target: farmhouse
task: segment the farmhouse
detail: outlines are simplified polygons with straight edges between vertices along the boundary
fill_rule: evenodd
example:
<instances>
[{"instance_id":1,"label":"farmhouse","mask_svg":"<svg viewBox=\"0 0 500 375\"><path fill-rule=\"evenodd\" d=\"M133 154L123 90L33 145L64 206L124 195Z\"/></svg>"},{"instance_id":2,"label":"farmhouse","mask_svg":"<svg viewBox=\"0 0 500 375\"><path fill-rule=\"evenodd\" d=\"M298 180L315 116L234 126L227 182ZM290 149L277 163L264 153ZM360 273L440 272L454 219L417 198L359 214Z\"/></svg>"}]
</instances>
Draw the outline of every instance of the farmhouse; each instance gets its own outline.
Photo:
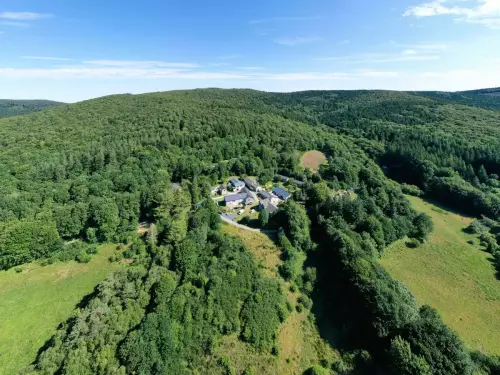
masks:
<instances>
[{"instance_id":1,"label":"farmhouse","mask_svg":"<svg viewBox=\"0 0 500 375\"><path fill-rule=\"evenodd\" d=\"M289 181L290 178L286 176L282 175L276 175L275 180L275 181L279 181L284 182L284 183Z\"/></svg>"},{"instance_id":2,"label":"farmhouse","mask_svg":"<svg viewBox=\"0 0 500 375\"><path fill-rule=\"evenodd\" d=\"M271 193L268 192L264 190L260 190L258 194L262 199L271 199L272 197Z\"/></svg>"},{"instance_id":3,"label":"farmhouse","mask_svg":"<svg viewBox=\"0 0 500 375\"><path fill-rule=\"evenodd\" d=\"M228 192L227 187L224 185L220 185L217 189L218 194L223 195L227 194Z\"/></svg>"},{"instance_id":4,"label":"farmhouse","mask_svg":"<svg viewBox=\"0 0 500 375\"><path fill-rule=\"evenodd\" d=\"M305 184L305 182L294 179L293 182L293 183L299 187L303 187Z\"/></svg>"},{"instance_id":5,"label":"farmhouse","mask_svg":"<svg viewBox=\"0 0 500 375\"><path fill-rule=\"evenodd\" d=\"M257 191L259 187L259 184L255 181L252 179L248 178L244 178L244 180L243 180L248 189L252 190L253 191Z\"/></svg>"},{"instance_id":6,"label":"farmhouse","mask_svg":"<svg viewBox=\"0 0 500 375\"><path fill-rule=\"evenodd\" d=\"M289 199L292 196L287 191L282 188L276 185L272 191L273 194L279 198L285 201Z\"/></svg>"},{"instance_id":7,"label":"farmhouse","mask_svg":"<svg viewBox=\"0 0 500 375\"><path fill-rule=\"evenodd\" d=\"M245 188L246 189L243 189L237 194L230 195L225 197L224 199L226 206L232 209L233 209L238 206L243 205L252 205L258 200L256 195L254 192L250 191Z\"/></svg>"},{"instance_id":8,"label":"farmhouse","mask_svg":"<svg viewBox=\"0 0 500 375\"><path fill-rule=\"evenodd\" d=\"M275 213L278 209L278 207L274 204L272 203L270 199L265 199L261 201L260 200L259 207L261 210L266 209L271 215Z\"/></svg>"},{"instance_id":9,"label":"farmhouse","mask_svg":"<svg viewBox=\"0 0 500 375\"><path fill-rule=\"evenodd\" d=\"M246 184L238 179L234 178L230 180L228 186L232 191L237 192L241 191L245 186L245 185Z\"/></svg>"}]
</instances>

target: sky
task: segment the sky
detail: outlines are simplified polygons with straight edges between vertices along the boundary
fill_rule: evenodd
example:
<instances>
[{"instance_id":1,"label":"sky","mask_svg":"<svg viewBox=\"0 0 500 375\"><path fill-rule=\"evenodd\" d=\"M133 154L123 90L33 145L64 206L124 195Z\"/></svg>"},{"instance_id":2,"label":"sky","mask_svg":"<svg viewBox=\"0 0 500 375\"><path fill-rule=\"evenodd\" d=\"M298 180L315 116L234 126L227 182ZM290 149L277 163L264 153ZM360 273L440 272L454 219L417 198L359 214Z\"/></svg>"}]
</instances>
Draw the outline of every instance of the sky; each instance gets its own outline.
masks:
<instances>
[{"instance_id":1,"label":"sky","mask_svg":"<svg viewBox=\"0 0 500 375\"><path fill-rule=\"evenodd\" d=\"M255 0L249 1L207 0L0 0L0 98L33 99L48 99L71 102L118 93L137 93L206 87L247 88L270 91L294 91L316 89L375 89L451 91L500 86L500 0Z\"/></svg>"}]
</instances>

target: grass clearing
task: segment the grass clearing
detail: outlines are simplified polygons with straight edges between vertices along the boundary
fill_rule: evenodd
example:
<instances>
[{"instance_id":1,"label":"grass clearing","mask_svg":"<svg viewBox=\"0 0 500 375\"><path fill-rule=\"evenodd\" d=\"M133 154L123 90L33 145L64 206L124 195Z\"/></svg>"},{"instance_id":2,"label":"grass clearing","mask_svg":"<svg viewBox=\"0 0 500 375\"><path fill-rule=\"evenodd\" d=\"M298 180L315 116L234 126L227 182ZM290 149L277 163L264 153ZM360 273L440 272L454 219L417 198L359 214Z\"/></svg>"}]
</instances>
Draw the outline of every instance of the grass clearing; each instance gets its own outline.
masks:
<instances>
[{"instance_id":1,"label":"grass clearing","mask_svg":"<svg viewBox=\"0 0 500 375\"><path fill-rule=\"evenodd\" d=\"M311 150L304 153L301 158L301 166L304 168L308 168L312 171L317 171L320 167L322 164L326 164L327 163L327 159L325 154L319 151L315 150Z\"/></svg>"},{"instance_id":2,"label":"grass clearing","mask_svg":"<svg viewBox=\"0 0 500 375\"><path fill-rule=\"evenodd\" d=\"M415 209L428 214L432 217L435 229L426 243L415 249L406 248L405 241L397 242L387 249L381 261L391 275L405 284L416 297L419 303L431 305L439 311L445 323L457 332L469 348L476 350L482 350L491 354L500 354L500 341L497 336L500 331L500 281L496 279L494 269L490 261L491 255L481 250L478 244L472 245L466 242L475 237L461 231L473 220L449 211L416 197L408 197Z\"/></svg>"},{"instance_id":3,"label":"grass clearing","mask_svg":"<svg viewBox=\"0 0 500 375\"><path fill-rule=\"evenodd\" d=\"M82 264L72 261L44 266L34 263L24 265L22 273L17 273L14 268L0 273L0 375L7 375L15 374L34 360L38 350L55 332L58 325L68 319L77 305L83 297L92 292L95 286L101 281L113 270L119 267L119 263L110 263L107 258L115 252L115 245L104 245L99 247L99 253L95 255L89 263Z\"/></svg>"},{"instance_id":4,"label":"grass clearing","mask_svg":"<svg viewBox=\"0 0 500 375\"><path fill-rule=\"evenodd\" d=\"M275 356L270 353L261 353L256 351L249 345L239 340L237 334L224 337L219 344L215 352L215 357L228 359L235 373L240 374L251 365L255 367L256 373L263 375L292 375L301 374L310 367L324 360L330 363L339 358L338 353L321 337L309 311L305 310L300 313L295 311L290 314L286 321L282 324L278 333L279 355ZM278 273L278 267L281 262L281 251L268 235L261 233L248 231L223 223L223 231L233 236L238 236L252 253L267 276L276 278L280 281L289 301L295 305L300 294L290 292L291 284L283 280Z\"/></svg>"}]
</instances>

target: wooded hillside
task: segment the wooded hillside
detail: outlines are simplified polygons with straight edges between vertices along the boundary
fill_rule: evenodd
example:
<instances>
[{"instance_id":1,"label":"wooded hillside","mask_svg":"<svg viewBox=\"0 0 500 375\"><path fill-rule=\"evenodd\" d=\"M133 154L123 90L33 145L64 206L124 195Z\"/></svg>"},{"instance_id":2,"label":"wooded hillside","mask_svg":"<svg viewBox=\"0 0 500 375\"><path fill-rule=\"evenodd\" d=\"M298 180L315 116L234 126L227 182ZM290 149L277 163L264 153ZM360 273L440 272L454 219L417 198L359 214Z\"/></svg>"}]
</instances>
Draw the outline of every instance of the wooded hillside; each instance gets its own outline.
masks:
<instances>
[{"instance_id":1,"label":"wooded hillside","mask_svg":"<svg viewBox=\"0 0 500 375\"><path fill-rule=\"evenodd\" d=\"M77 239L89 242L119 242L133 265L110 276L79 307L75 317L64 323L24 374L200 374L215 360L214 374L232 374L231 359L214 357L221 337L234 334L253 349L278 355L277 331L290 309L311 309L311 318L328 325L336 337L330 343L343 354L340 361L315 365L308 373L463 374L494 374L500 367L498 359L482 353L470 353L456 334L447 327L433 308L418 305L408 289L389 275L377 260L389 244L408 236L414 246L425 241L433 226L430 216L413 211L403 193L424 194L477 216L485 215L496 221L500 218L500 129L500 112L445 102L414 94L383 91L317 91L283 94L243 90L210 89L135 95L117 95L49 109L36 114L0 119L0 270L38 259L67 259L71 251L68 242ZM264 276L242 243L220 232L218 210L210 197L210 188L231 176L255 176L261 185L271 182L277 173L305 182L273 219L280 228L277 241L283 252L284 265L279 273L302 294L296 307L288 305L278 284ZM301 167L300 154L315 149L328 157L316 173ZM138 238L136 234L139 221L152 223L145 239Z\"/></svg>"}]
</instances>

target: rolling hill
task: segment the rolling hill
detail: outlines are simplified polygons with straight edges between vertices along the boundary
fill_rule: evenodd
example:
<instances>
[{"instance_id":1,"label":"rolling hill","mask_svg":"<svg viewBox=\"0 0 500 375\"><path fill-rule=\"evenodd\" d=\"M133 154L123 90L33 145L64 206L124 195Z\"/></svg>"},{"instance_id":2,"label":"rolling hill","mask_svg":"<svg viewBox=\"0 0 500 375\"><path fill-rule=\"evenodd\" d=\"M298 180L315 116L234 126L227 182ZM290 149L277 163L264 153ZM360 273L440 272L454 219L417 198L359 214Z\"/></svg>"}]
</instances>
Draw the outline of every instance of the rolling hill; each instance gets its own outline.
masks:
<instances>
[{"instance_id":1,"label":"rolling hill","mask_svg":"<svg viewBox=\"0 0 500 375\"><path fill-rule=\"evenodd\" d=\"M64 104L64 103L46 100L18 100L0 99L0 118L13 116L27 114L39 111Z\"/></svg>"},{"instance_id":2,"label":"rolling hill","mask_svg":"<svg viewBox=\"0 0 500 375\"><path fill-rule=\"evenodd\" d=\"M8 269L34 261L53 261L65 257L66 244L78 239L90 242L130 244L123 254L132 265L111 275L79 304L74 316L63 323L22 374L78 373L149 373L208 374L257 373L249 358L263 358L261 372L310 373L361 373L462 375L474 373L491 374L499 360L484 353L471 353L431 306L420 306L408 288L380 266L379 257L387 247L408 236L414 242L425 242L434 229L430 216L413 209L402 190L431 197L474 216L484 215L495 221L500 218L500 112L418 93L382 91L312 91L292 93L269 93L250 90L207 89L134 95L115 95L47 109L37 113L0 119L0 269ZM305 182L273 219L282 229L274 239L252 237L221 227L218 210L210 197L210 187L227 181L229 176L255 176L261 185L270 184L276 174L283 174ZM289 345L283 337L289 334L315 349ZM144 239L136 235L139 222L152 223ZM275 262L268 266L262 250L272 251ZM315 154L314 165L300 156ZM338 194L352 189L356 194ZM298 336L300 326L308 329Z\"/></svg>"}]
</instances>

